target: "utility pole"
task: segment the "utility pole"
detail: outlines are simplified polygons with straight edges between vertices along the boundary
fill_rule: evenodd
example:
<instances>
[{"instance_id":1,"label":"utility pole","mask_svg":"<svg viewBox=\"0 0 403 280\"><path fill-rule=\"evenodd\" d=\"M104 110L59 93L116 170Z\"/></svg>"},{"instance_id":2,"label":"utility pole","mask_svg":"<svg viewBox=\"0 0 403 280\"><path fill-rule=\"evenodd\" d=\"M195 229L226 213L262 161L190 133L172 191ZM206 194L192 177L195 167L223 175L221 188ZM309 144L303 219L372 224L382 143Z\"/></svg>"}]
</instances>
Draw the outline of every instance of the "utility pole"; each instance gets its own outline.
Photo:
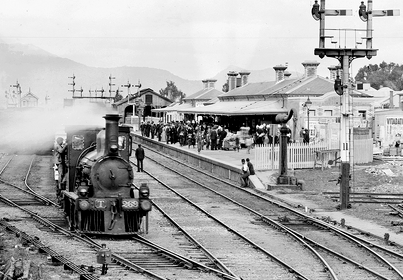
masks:
<instances>
[{"instance_id":1,"label":"utility pole","mask_svg":"<svg viewBox=\"0 0 403 280\"><path fill-rule=\"evenodd\" d=\"M329 10L325 9L325 0L320 0L320 6L316 0L311 12L315 20L320 21L319 30L319 48L315 48L314 53L322 59L326 56L338 59L342 69L342 80L339 76L335 81L334 88L337 94L341 96L341 122L340 145L341 168L340 181L340 199L341 201L340 210L349 208L349 195L350 189L349 185L350 175L350 164L349 160L350 152L350 146L352 134L349 122L352 112L351 98L349 94L352 87L349 77L349 72L350 64L354 59L367 57L369 59L377 55L377 49L372 49L372 16L392 16L399 15L399 10L386 10L378 11L372 9L372 0L368 0L368 10L362 0L359 10L359 16L363 21L367 21L367 25L366 29L325 29L325 20L326 16L346 16L352 14L351 10ZM362 37L366 42L366 48L357 49L356 37L362 31L366 31L366 37ZM338 33L339 48L325 48L326 39L331 39L331 44L336 42L334 40ZM352 32L353 42L347 41ZM344 48L341 46L344 39ZM354 48L347 46L351 44ZM331 35L332 31L334 35Z\"/></svg>"}]
</instances>

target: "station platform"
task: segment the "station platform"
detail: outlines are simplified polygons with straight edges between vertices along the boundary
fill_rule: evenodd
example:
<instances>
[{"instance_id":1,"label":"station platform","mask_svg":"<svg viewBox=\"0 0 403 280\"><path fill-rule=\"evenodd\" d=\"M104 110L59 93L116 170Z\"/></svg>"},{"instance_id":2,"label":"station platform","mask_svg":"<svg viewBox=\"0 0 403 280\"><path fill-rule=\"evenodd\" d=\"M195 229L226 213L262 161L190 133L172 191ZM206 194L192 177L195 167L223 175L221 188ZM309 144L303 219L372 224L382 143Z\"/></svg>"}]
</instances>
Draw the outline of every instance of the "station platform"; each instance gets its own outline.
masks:
<instances>
[{"instance_id":1,"label":"station platform","mask_svg":"<svg viewBox=\"0 0 403 280\"><path fill-rule=\"evenodd\" d=\"M386 232L389 236L390 241L403 246L403 233L393 232L393 230L383 226L375 224L374 222L361 219L345 213L341 210L336 210L332 211L321 209L314 201L301 199L300 195L297 198L287 194L286 193L282 194L277 191L269 190L267 186L274 183L278 174L278 170L258 170L255 175L251 175L250 179L254 187L249 190L252 192L256 192L278 200L283 203L306 212L310 216L321 218L325 217L330 221L340 224L343 218L347 227L357 228L370 234L384 239ZM239 151L213 150L209 150L203 149L199 154L196 148L185 146L180 147L179 142L175 144L169 144L169 145L196 155L200 157L205 157L211 160L222 162L235 168L241 169L241 159L249 158L253 165L254 162L254 154L252 149L249 154L246 148L240 149ZM135 134L139 135L137 131ZM166 143L162 141L161 143Z\"/></svg>"}]
</instances>

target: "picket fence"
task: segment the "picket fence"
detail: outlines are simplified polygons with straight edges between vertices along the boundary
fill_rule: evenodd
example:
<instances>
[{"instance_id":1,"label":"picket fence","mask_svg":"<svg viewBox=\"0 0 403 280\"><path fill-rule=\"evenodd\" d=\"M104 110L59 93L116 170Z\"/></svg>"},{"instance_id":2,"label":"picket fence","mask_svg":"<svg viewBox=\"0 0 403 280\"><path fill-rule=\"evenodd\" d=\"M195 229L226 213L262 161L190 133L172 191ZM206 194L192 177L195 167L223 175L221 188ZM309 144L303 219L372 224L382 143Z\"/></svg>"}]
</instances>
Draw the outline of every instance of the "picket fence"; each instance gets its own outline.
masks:
<instances>
[{"instance_id":1,"label":"picket fence","mask_svg":"<svg viewBox=\"0 0 403 280\"><path fill-rule=\"evenodd\" d=\"M287 153L288 161L287 165L289 169L294 169L313 168L315 163L316 151L333 149L337 149L339 147L334 147L330 144L325 142L320 142L318 143L291 143L287 144ZM256 170L275 170L279 168L279 145L266 144L262 145L255 145L254 149L252 150L254 154L254 166ZM355 139L353 142L353 147L350 151L350 163L355 164L359 164L372 162L373 158L373 140L372 139ZM325 154L324 162L327 163L329 159L334 160L334 155L329 154ZM337 154L340 158L340 153Z\"/></svg>"}]
</instances>

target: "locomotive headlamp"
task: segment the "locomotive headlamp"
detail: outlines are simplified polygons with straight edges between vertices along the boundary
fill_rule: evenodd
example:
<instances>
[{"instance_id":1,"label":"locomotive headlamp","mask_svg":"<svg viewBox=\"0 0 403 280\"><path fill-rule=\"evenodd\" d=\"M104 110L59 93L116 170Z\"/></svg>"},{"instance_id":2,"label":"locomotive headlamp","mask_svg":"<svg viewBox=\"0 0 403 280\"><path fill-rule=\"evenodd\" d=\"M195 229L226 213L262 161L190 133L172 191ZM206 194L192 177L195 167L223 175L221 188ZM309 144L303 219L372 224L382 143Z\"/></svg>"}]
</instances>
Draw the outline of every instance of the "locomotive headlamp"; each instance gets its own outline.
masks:
<instances>
[{"instance_id":1,"label":"locomotive headlamp","mask_svg":"<svg viewBox=\"0 0 403 280\"><path fill-rule=\"evenodd\" d=\"M85 210L84 211L89 209L90 207L90 203L86 200L79 200L79 207L81 210Z\"/></svg>"},{"instance_id":2,"label":"locomotive headlamp","mask_svg":"<svg viewBox=\"0 0 403 280\"><path fill-rule=\"evenodd\" d=\"M112 144L110 147L110 152L115 153L118 151L118 146L116 144Z\"/></svg>"},{"instance_id":3,"label":"locomotive headlamp","mask_svg":"<svg viewBox=\"0 0 403 280\"><path fill-rule=\"evenodd\" d=\"M151 209L151 201L149 200L141 200L140 202L140 206L143 211L150 211Z\"/></svg>"},{"instance_id":4,"label":"locomotive headlamp","mask_svg":"<svg viewBox=\"0 0 403 280\"><path fill-rule=\"evenodd\" d=\"M143 198L148 198L149 196L149 186L148 188L147 184L143 183L144 184L141 184L139 192L140 193L140 197Z\"/></svg>"},{"instance_id":5,"label":"locomotive headlamp","mask_svg":"<svg viewBox=\"0 0 403 280\"><path fill-rule=\"evenodd\" d=\"M88 197L88 186L81 186L78 188L78 192L79 196L84 198Z\"/></svg>"}]
</instances>

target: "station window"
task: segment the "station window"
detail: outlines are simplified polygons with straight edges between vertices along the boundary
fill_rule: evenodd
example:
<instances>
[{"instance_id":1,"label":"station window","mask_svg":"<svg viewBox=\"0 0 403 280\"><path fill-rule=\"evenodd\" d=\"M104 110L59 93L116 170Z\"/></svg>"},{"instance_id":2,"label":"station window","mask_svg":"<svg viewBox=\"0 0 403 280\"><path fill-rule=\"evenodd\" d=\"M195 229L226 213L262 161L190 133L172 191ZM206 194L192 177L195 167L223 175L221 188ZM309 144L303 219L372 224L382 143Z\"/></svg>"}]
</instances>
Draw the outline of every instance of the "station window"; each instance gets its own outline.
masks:
<instances>
[{"instance_id":1,"label":"station window","mask_svg":"<svg viewBox=\"0 0 403 280\"><path fill-rule=\"evenodd\" d=\"M359 117L363 118L361 119L366 119L366 111L364 110L359 110L358 113Z\"/></svg>"},{"instance_id":2,"label":"station window","mask_svg":"<svg viewBox=\"0 0 403 280\"><path fill-rule=\"evenodd\" d=\"M309 115L312 116L316 116L316 110L309 110Z\"/></svg>"},{"instance_id":3,"label":"station window","mask_svg":"<svg viewBox=\"0 0 403 280\"><path fill-rule=\"evenodd\" d=\"M119 136L118 138L118 142L119 150L125 150L126 148L126 137L124 136Z\"/></svg>"},{"instance_id":4,"label":"station window","mask_svg":"<svg viewBox=\"0 0 403 280\"><path fill-rule=\"evenodd\" d=\"M73 135L71 141L71 145L73 150L83 150L84 148L84 136L82 135Z\"/></svg>"},{"instance_id":5,"label":"station window","mask_svg":"<svg viewBox=\"0 0 403 280\"><path fill-rule=\"evenodd\" d=\"M145 95L145 103L148 104L152 104L153 102L153 96L149 94Z\"/></svg>"},{"instance_id":6,"label":"station window","mask_svg":"<svg viewBox=\"0 0 403 280\"><path fill-rule=\"evenodd\" d=\"M324 116L331 117L333 115L333 111L331 110L324 110Z\"/></svg>"}]
</instances>

